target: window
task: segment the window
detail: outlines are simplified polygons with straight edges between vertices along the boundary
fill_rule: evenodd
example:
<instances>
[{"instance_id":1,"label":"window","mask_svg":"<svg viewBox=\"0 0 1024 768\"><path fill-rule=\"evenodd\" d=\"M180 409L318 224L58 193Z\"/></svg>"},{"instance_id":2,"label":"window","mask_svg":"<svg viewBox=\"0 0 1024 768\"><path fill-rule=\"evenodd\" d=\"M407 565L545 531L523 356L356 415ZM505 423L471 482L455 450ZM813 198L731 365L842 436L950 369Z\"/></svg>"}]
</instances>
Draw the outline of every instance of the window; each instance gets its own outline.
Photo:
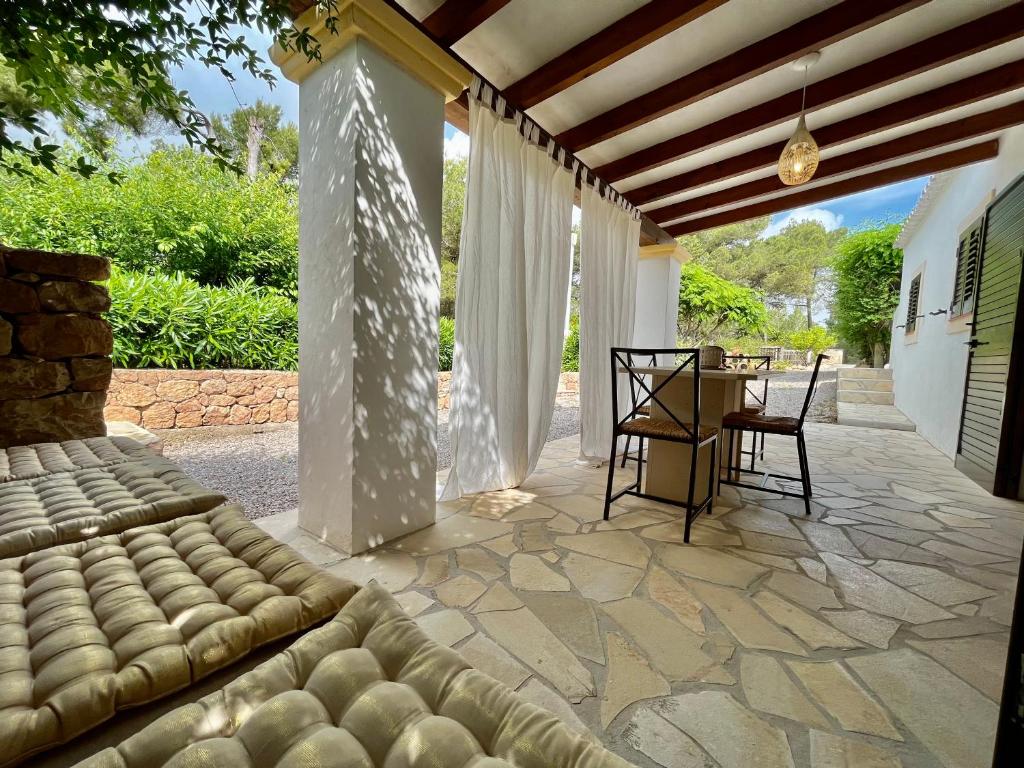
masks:
<instances>
[{"instance_id":1,"label":"window","mask_svg":"<svg viewBox=\"0 0 1024 768\"><path fill-rule=\"evenodd\" d=\"M973 312L977 291L977 280L981 249L984 220L983 216L973 223L961 236L959 242L952 298L949 309L949 316L952 317Z\"/></svg>"},{"instance_id":2,"label":"window","mask_svg":"<svg viewBox=\"0 0 1024 768\"><path fill-rule=\"evenodd\" d=\"M917 274L913 279L910 285L908 296L908 301L905 331L906 334L911 334L915 332L918 316L920 293L921 274Z\"/></svg>"}]
</instances>

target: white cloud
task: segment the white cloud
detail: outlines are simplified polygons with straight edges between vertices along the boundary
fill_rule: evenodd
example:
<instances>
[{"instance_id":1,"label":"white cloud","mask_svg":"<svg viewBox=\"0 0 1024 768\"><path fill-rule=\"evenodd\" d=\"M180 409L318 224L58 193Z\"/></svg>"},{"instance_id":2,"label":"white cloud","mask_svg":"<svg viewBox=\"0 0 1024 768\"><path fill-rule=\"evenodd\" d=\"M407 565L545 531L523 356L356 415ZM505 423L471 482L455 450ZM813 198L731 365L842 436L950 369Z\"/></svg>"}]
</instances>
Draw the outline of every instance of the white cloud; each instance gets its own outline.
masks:
<instances>
[{"instance_id":1,"label":"white cloud","mask_svg":"<svg viewBox=\"0 0 1024 768\"><path fill-rule=\"evenodd\" d=\"M767 238L778 234L791 224L799 222L814 221L821 223L828 232L841 227L843 216L824 208L797 208L778 220L773 222L763 231L761 236Z\"/></svg>"},{"instance_id":2,"label":"white cloud","mask_svg":"<svg viewBox=\"0 0 1024 768\"><path fill-rule=\"evenodd\" d=\"M445 159L451 159L464 157L468 157L470 145L469 135L457 130L451 137L444 140L444 155Z\"/></svg>"}]
</instances>

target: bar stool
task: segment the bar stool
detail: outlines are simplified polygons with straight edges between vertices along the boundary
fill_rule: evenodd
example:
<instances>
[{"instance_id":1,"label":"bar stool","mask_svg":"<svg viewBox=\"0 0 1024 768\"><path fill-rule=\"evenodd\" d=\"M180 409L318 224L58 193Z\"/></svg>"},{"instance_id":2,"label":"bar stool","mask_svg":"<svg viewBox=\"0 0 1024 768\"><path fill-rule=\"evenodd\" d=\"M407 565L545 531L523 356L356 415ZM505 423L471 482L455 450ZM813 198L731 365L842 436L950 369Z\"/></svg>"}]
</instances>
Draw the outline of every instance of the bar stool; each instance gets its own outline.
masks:
<instances>
[{"instance_id":1,"label":"bar stool","mask_svg":"<svg viewBox=\"0 0 1024 768\"><path fill-rule=\"evenodd\" d=\"M759 414L765 414L768 396L768 386L769 382L766 377L763 381L763 389L759 395L752 387L751 383L746 384L743 408L744 413ZM748 369L752 363L755 370L761 370L770 371L772 358L767 355L741 355L728 355L724 358L726 362L734 361L740 363L747 363ZM763 458L764 450L764 435L762 432L760 442L760 447L758 447L756 434L753 438L750 451L744 451L741 443L740 455L750 455L750 469L754 471L756 459ZM753 402L749 402L748 395L752 398Z\"/></svg>"}]
</instances>

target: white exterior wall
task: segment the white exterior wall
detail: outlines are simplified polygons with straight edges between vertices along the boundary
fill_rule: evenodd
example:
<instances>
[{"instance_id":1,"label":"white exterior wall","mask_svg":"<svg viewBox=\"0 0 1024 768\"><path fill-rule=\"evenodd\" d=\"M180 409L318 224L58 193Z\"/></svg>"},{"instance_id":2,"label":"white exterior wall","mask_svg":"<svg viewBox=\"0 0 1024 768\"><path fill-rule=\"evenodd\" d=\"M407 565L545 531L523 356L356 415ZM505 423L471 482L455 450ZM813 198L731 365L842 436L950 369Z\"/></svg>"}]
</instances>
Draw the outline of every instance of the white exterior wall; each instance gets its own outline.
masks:
<instances>
[{"instance_id":1,"label":"white exterior wall","mask_svg":"<svg viewBox=\"0 0 1024 768\"><path fill-rule=\"evenodd\" d=\"M906 321L908 288L915 275L922 274L918 314L924 314L913 337L894 327L891 354L896 406L916 424L918 432L942 452L953 457L957 447L968 353L969 328L961 322L952 321L945 315L929 316L929 312L948 307L952 296L959 236L983 212L990 201L1024 171L1024 126L1005 131L1000 140L1000 152L998 158L949 172L931 182L935 186L909 224L909 230L900 239L904 253L900 306L896 310L894 326Z\"/></svg>"},{"instance_id":2,"label":"white exterior wall","mask_svg":"<svg viewBox=\"0 0 1024 768\"><path fill-rule=\"evenodd\" d=\"M636 291L636 304L633 339L633 346L651 348L674 348L676 344L681 265L679 259L672 255L653 258L641 258L638 263Z\"/></svg>"}]
</instances>

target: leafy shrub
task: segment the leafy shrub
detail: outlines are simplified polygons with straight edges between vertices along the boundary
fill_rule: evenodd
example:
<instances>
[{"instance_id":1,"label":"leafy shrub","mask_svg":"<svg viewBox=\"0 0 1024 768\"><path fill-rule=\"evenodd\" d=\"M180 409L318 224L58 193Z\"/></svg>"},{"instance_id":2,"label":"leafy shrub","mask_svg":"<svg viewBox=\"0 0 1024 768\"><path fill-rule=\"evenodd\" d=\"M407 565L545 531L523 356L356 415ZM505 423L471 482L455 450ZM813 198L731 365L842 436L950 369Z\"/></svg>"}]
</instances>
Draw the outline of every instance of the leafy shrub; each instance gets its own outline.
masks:
<instances>
[{"instance_id":1,"label":"leafy shrub","mask_svg":"<svg viewBox=\"0 0 1024 768\"><path fill-rule=\"evenodd\" d=\"M837 344L837 337L821 326L813 326L812 328L800 330L792 333L789 338L789 344L793 349L812 353L817 355Z\"/></svg>"},{"instance_id":2,"label":"leafy shrub","mask_svg":"<svg viewBox=\"0 0 1024 768\"><path fill-rule=\"evenodd\" d=\"M450 371L452 367L455 337L455 325L454 320L449 317L441 316L439 322L438 371Z\"/></svg>"},{"instance_id":3,"label":"leafy shrub","mask_svg":"<svg viewBox=\"0 0 1024 768\"><path fill-rule=\"evenodd\" d=\"M692 261L682 266L678 304L678 335L685 343L698 345L712 343L723 336L740 334L745 335L760 333L768 322L767 310L755 291L720 278L709 270Z\"/></svg>"},{"instance_id":4,"label":"leafy shrub","mask_svg":"<svg viewBox=\"0 0 1024 768\"><path fill-rule=\"evenodd\" d=\"M575 372L579 371L579 321L578 317L572 317L570 323L570 328L564 343L562 359L562 371Z\"/></svg>"},{"instance_id":5,"label":"leafy shrub","mask_svg":"<svg viewBox=\"0 0 1024 768\"><path fill-rule=\"evenodd\" d=\"M12 246L81 251L109 256L122 269L142 272L181 273L207 285L227 285L232 279L252 278L255 283L293 292L297 289L298 223L296 191L270 174L251 181L220 169L212 159L187 149L162 149L153 152L136 166L114 161L103 169L122 173L120 185L111 184L103 173L86 179L70 171L54 174L37 168L30 177L8 177L0 188L0 241Z\"/></svg>"},{"instance_id":6,"label":"leafy shrub","mask_svg":"<svg viewBox=\"0 0 1024 768\"><path fill-rule=\"evenodd\" d=\"M109 283L113 306L107 316L114 333L114 362L118 367L139 368L156 367L179 368L238 368L292 370L298 368L297 307L292 298L255 285L252 279L236 280L223 287L204 286L179 273L171 275L136 273L115 269Z\"/></svg>"}]
</instances>

